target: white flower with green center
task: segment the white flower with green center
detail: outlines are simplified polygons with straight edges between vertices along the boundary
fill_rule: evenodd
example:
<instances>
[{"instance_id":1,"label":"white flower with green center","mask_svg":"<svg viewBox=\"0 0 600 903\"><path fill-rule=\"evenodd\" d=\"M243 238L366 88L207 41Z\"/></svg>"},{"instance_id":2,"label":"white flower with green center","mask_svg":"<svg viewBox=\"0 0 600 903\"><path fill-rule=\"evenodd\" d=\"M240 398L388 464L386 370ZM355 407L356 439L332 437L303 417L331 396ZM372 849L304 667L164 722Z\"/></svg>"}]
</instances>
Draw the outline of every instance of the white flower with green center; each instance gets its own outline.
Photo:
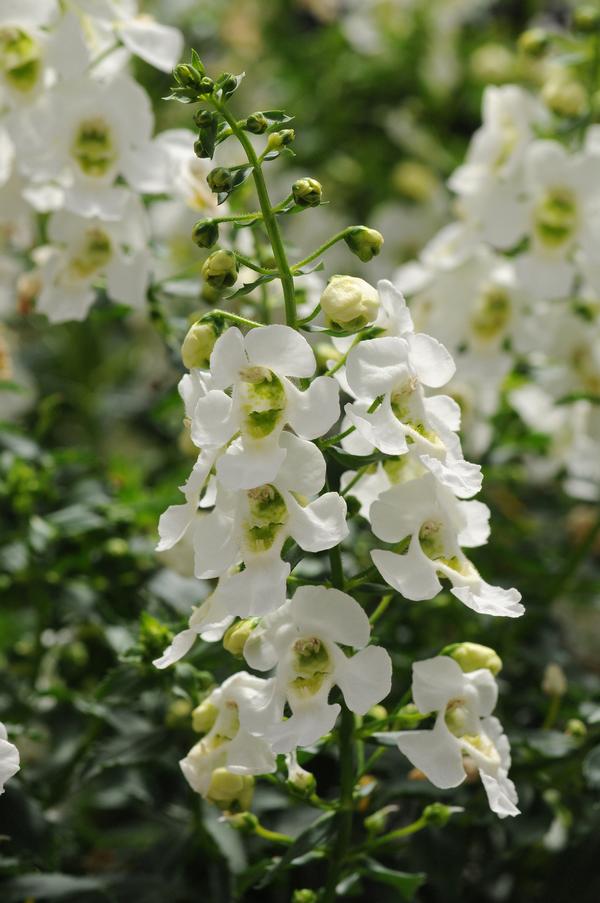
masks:
<instances>
[{"instance_id":1,"label":"white flower with green center","mask_svg":"<svg viewBox=\"0 0 600 903\"><path fill-rule=\"evenodd\" d=\"M223 577L219 582L216 588L198 607L194 607L188 623L188 627L174 636L172 641L161 656L152 662L159 669L164 669L177 662L187 654L199 636L204 642L216 642L222 639L225 632L234 620L234 616L230 614L220 590L227 578Z\"/></svg>"},{"instance_id":2,"label":"white flower with green center","mask_svg":"<svg viewBox=\"0 0 600 903\"><path fill-rule=\"evenodd\" d=\"M465 758L478 769L491 809L501 818L519 814L517 793L513 783L508 777L511 759L509 743L498 720L491 716L496 704L498 691L494 675L485 667L465 674L457 662L445 654L413 664L412 694L415 705L422 714L437 713L433 730L402 731L381 735L395 740L401 752L436 786L444 789L459 786L466 779Z\"/></svg>"},{"instance_id":3,"label":"white flower with green center","mask_svg":"<svg viewBox=\"0 0 600 903\"><path fill-rule=\"evenodd\" d=\"M238 672L228 679L208 696L194 712L194 727L205 735L179 763L190 786L205 798L210 796L211 783L215 770L224 768L232 775L249 776L274 772L276 765L275 757L268 742L264 737L258 736L255 728L257 711L264 712L265 704L272 692L273 680L265 680L245 672Z\"/></svg>"},{"instance_id":4,"label":"white flower with green center","mask_svg":"<svg viewBox=\"0 0 600 903\"><path fill-rule=\"evenodd\" d=\"M4 724L0 722L0 794L4 792L4 787L7 781L19 771L20 765L20 760L19 753L15 745L10 742Z\"/></svg>"},{"instance_id":5,"label":"white flower with green center","mask_svg":"<svg viewBox=\"0 0 600 903\"><path fill-rule=\"evenodd\" d=\"M211 390L196 405L192 421L191 438L201 448L217 444L226 446L235 436L239 437L217 461L217 477L228 490L250 489L275 479L285 458L286 450L279 440L285 426L289 425L298 435L306 439L313 439L323 435L339 418L338 385L331 377L320 376L313 380L308 388L302 391L293 383L291 378L309 378L315 370L315 359L311 347L299 333L287 326L275 325L252 329L245 337L236 327L228 329L217 341L211 356Z\"/></svg>"},{"instance_id":6,"label":"white flower with green center","mask_svg":"<svg viewBox=\"0 0 600 903\"><path fill-rule=\"evenodd\" d=\"M291 600L271 615L267 616L251 634L244 647L244 656L251 667L263 671L275 668L271 698L257 719L276 752L289 752L299 746L311 745L332 729L340 710L339 704L330 704L328 700L333 686L339 686L348 707L357 714L362 715L388 695L391 685L392 664L389 655L382 647L369 646L370 627L367 615L352 597L336 589L304 586L298 589ZM286 704L291 709L291 717L284 719ZM348 656L341 646L358 651Z\"/></svg>"},{"instance_id":7,"label":"white flower with green center","mask_svg":"<svg viewBox=\"0 0 600 903\"><path fill-rule=\"evenodd\" d=\"M47 28L55 23L59 16L59 8L57 0L3 0L0 10L0 99L7 102L11 106L20 107L26 102L35 98L44 84L46 56L49 37Z\"/></svg>"},{"instance_id":8,"label":"white flower with green center","mask_svg":"<svg viewBox=\"0 0 600 903\"><path fill-rule=\"evenodd\" d=\"M361 439L368 443L362 454L375 448L389 455L404 455L410 451L421 459L421 463L457 495L468 498L479 490L481 483L480 467L465 461L455 431L460 427L460 410L452 399L445 395L424 396L423 386L440 387L450 379L456 369L447 349L429 336L407 332L406 336L387 336L361 342L347 354L346 373L348 386L357 399L345 407L348 423L354 426Z\"/></svg>"},{"instance_id":9,"label":"white flower with green center","mask_svg":"<svg viewBox=\"0 0 600 903\"><path fill-rule=\"evenodd\" d=\"M461 546L476 547L486 543L489 535L489 508L479 501L459 501L429 473L419 478L390 488L371 505L370 514L373 531L377 537L396 546L391 550L375 550L371 554L374 563L387 583L406 598L414 601L432 599L442 588L440 578L445 578L451 583L451 592L466 606L479 613L518 618L524 610L520 602L520 593L515 589L505 589L487 584L463 552Z\"/></svg>"},{"instance_id":10,"label":"white flower with green center","mask_svg":"<svg viewBox=\"0 0 600 903\"><path fill-rule=\"evenodd\" d=\"M200 579L224 575L231 568L244 562L245 568L222 582L221 590L230 614L245 617L263 614L279 607L285 599L286 580L291 566L280 558L285 539L290 537L306 552L319 552L336 546L349 533L346 521L346 503L337 492L328 492L314 498L325 483L325 463L321 453L314 444L286 432L281 435L281 445L286 454L276 479L247 490L227 491L219 483L215 507L211 513L196 520L194 526L195 573Z\"/></svg>"},{"instance_id":11,"label":"white flower with green center","mask_svg":"<svg viewBox=\"0 0 600 903\"><path fill-rule=\"evenodd\" d=\"M149 276L149 261L147 249L147 227L144 209L136 196L130 195L120 221L81 217L66 211L59 211L51 216L48 226L48 236L52 244L37 251L41 289L37 302L37 310L45 314L53 323L85 319L96 297L96 289L100 280L105 283L108 296L112 300L139 309L144 307Z\"/></svg>"}]
</instances>

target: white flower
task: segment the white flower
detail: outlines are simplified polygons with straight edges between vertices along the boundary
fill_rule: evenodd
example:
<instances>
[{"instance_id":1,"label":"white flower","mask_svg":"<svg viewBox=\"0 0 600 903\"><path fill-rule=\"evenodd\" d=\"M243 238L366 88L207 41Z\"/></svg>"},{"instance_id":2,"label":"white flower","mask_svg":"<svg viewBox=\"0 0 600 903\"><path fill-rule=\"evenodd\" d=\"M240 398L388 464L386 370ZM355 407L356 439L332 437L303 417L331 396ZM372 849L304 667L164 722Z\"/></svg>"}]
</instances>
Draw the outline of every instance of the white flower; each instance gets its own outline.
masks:
<instances>
[{"instance_id":1,"label":"white flower","mask_svg":"<svg viewBox=\"0 0 600 903\"><path fill-rule=\"evenodd\" d=\"M0 722L0 794L4 792L4 787L7 781L19 771L20 765L20 760L19 753L16 747L7 739L8 735L4 724Z\"/></svg>"},{"instance_id":2,"label":"white flower","mask_svg":"<svg viewBox=\"0 0 600 903\"><path fill-rule=\"evenodd\" d=\"M288 752L298 746L309 746L333 728L341 706L328 703L330 691L336 685L340 688L348 708L361 716L382 699L390 692L392 666L388 653L381 647L369 646L370 628L367 616L359 604L348 595L336 589L304 586L298 589L292 599L262 622L251 634L244 647L244 656L251 667L263 671L276 668L271 697L257 723L264 719L273 726L264 728L275 752ZM343 652L340 645L360 650L350 658ZM292 714L286 721L283 716L286 702Z\"/></svg>"},{"instance_id":3,"label":"white flower","mask_svg":"<svg viewBox=\"0 0 600 903\"><path fill-rule=\"evenodd\" d=\"M272 680L264 680L246 672L237 672L209 695L202 705L202 728L208 729L205 735L179 764L190 786L204 797L209 795L213 772L217 769L226 768L231 774L244 775L264 774L274 772L276 765L275 757L267 741L262 737L255 735L255 712L262 708L272 689Z\"/></svg>"},{"instance_id":4,"label":"white flower","mask_svg":"<svg viewBox=\"0 0 600 903\"><path fill-rule=\"evenodd\" d=\"M139 309L144 307L149 276L149 262L147 250L147 227L144 210L138 198L128 194L124 199L122 218L118 220L104 220L99 217L81 217L67 211L59 211L51 216L48 225L48 236L52 244L37 250L35 255L40 263L38 274L42 285L36 309L45 314L52 323L85 319L96 297L95 286L100 278L105 278L108 297L112 300Z\"/></svg>"},{"instance_id":5,"label":"white flower","mask_svg":"<svg viewBox=\"0 0 600 903\"><path fill-rule=\"evenodd\" d=\"M452 593L468 607L479 613L513 617L520 616L524 610L517 590L494 587L486 583L462 551L461 546L474 547L485 544L489 535L489 508L478 501L459 501L430 474L390 488L371 505L370 514L374 534L388 543L408 543L403 552L376 550L371 553L374 563L386 581L409 600L432 599L441 589L440 576L450 580Z\"/></svg>"},{"instance_id":6,"label":"white flower","mask_svg":"<svg viewBox=\"0 0 600 903\"><path fill-rule=\"evenodd\" d=\"M175 635L171 643L165 650L162 656L152 662L159 669L164 669L177 662L188 653L198 636L206 642L215 642L221 639L224 633L234 620L234 616L230 614L220 593L221 581L216 588L200 606L194 608L189 620L187 628Z\"/></svg>"},{"instance_id":7,"label":"white flower","mask_svg":"<svg viewBox=\"0 0 600 903\"><path fill-rule=\"evenodd\" d=\"M302 392L293 384L290 377L305 378L311 376L315 368L314 354L307 341L290 327L275 325L252 329L245 337L236 327L228 329L217 341L211 356L211 389L196 405L192 420L191 438L198 447L225 445L239 432L241 438L217 461L217 477L227 489L250 489L274 479L285 458L285 447L278 440L286 423L302 438L313 439L324 434L339 417L338 385L331 377L320 376L313 380L309 388ZM232 392L231 397L223 391L230 388Z\"/></svg>"},{"instance_id":8,"label":"white flower","mask_svg":"<svg viewBox=\"0 0 600 903\"><path fill-rule=\"evenodd\" d=\"M59 9L57 0L4 0L0 9L0 102L19 108L26 102L35 97L46 81L45 60L49 36L47 29L58 19Z\"/></svg>"},{"instance_id":9,"label":"white flower","mask_svg":"<svg viewBox=\"0 0 600 903\"><path fill-rule=\"evenodd\" d=\"M357 277L337 275L330 279L320 298L321 309L331 323L342 328L351 329L362 329L376 319L379 309L379 299L378 292L366 281Z\"/></svg>"},{"instance_id":10,"label":"white flower","mask_svg":"<svg viewBox=\"0 0 600 903\"><path fill-rule=\"evenodd\" d=\"M502 818L519 814L517 794L513 782L507 777L510 766L510 746L499 721L491 715L497 700L497 683L487 668L464 673L458 664L450 658L442 655L413 664L412 698L421 714L438 713L433 730L402 731L384 735L395 739L401 752L438 787L444 789L459 786L466 778L464 759L468 758L478 769L492 810Z\"/></svg>"}]
</instances>

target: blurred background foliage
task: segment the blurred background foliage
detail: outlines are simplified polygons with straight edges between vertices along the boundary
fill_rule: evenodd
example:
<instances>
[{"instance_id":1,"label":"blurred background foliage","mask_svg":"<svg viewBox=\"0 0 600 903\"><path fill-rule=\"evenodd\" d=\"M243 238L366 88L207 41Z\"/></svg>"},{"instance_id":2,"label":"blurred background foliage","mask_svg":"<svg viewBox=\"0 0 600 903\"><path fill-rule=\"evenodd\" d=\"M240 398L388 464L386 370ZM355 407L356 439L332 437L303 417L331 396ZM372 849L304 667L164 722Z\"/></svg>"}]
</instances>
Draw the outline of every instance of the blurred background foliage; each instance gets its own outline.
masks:
<instances>
[{"instance_id":1,"label":"blurred background foliage","mask_svg":"<svg viewBox=\"0 0 600 903\"><path fill-rule=\"evenodd\" d=\"M305 835L292 868L282 867L267 889L251 888L275 852L266 841L236 834L188 788L176 764L193 742L189 713L211 682L227 677L220 648L198 643L186 662L160 673L150 663L208 588L192 578L186 554L154 555L157 519L189 471L176 385L183 369L173 349L186 310L150 307L148 318L100 302L85 322L51 328L23 304L22 314L2 335L4 376L22 384L21 392L2 392L0 445L0 715L21 750L22 770L0 801L0 900L52 900L198 903L237 900L285 903L295 887L318 887L323 870L315 835ZM473 558L489 579L521 588L528 614L517 622L475 617L444 594L432 602L392 606L377 626L378 639L393 653L395 701L409 686L411 662L462 638L494 646L504 661L499 713L514 749L513 775L524 815L502 823L489 812L481 789L471 784L447 794L411 777L409 764L393 751L382 757L363 801L363 815L395 803L401 823L412 821L429 801L441 800L466 808L444 828L431 828L385 854L389 868L427 875L419 889L361 880L348 888L349 899L416 900L426 903L577 900L586 903L600 899L597 847L600 828L600 538L596 506L571 501L556 488L531 487L510 460L513 445L535 441L506 410L497 415L496 439L486 457L483 499L492 507L492 541ZM284 190L298 172L320 178L330 204L310 220L314 241L353 220L383 230L387 249L366 271L344 257L344 269L375 280L412 256L451 214L444 180L458 163L478 122L481 93L487 83L536 84L535 63L518 54L517 37L531 21L561 23L569 16L566 4L515 0L364 0L157 0L144 6L161 20L180 27L211 69L249 72L237 102L243 110L284 107L296 116L298 158L272 171ZM268 826L297 836L314 816L300 800L293 806L274 783L260 783L253 807ZM158 128L189 126L187 109L159 101L168 91L168 78L138 62L135 72L155 100ZM338 769L333 752L309 758L322 797L335 795ZM357 521L351 544L361 567L369 558ZM560 665L567 683L554 688L546 673L548 664Z\"/></svg>"}]
</instances>

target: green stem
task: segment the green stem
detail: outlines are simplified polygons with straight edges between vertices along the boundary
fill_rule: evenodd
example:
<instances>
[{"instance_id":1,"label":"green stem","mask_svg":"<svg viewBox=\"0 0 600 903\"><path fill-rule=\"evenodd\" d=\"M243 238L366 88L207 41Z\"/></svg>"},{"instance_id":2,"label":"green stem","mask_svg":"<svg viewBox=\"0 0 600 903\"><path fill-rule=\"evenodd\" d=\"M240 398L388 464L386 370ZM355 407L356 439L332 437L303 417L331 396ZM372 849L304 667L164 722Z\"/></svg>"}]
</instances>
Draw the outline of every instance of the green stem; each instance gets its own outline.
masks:
<instances>
[{"instance_id":1,"label":"green stem","mask_svg":"<svg viewBox=\"0 0 600 903\"><path fill-rule=\"evenodd\" d=\"M272 247L283 290L287 325L296 328L297 315L295 298L294 279L287 258L277 219L272 208L266 184L260 163L253 146L247 135L239 126L227 107L223 102L213 98L212 103L221 114L242 146L253 171L253 177L264 222Z\"/></svg>"},{"instance_id":2,"label":"green stem","mask_svg":"<svg viewBox=\"0 0 600 903\"><path fill-rule=\"evenodd\" d=\"M425 817L421 817L414 822L402 828L395 830L375 839L367 844L367 849L371 851L380 847L411 835L423 829L428 825Z\"/></svg>"},{"instance_id":3,"label":"green stem","mask_svg":"<svg viewBox=\"0 0 600 903\"><path fill-rule=\"evenodd\" d=\"M274 276L276 271L263 267L258 264L254 263L250 258L248 258L236 251L235 253L238 260L241 264L261 274Z\"/></svg>"},{"instance_id":4,"label":"green stem","mask_svg":"<svg viewBox=\"0 0 600 903\"><path fill-rule=\"evenodd\" d=\"M258 822L254 829L254 833L258 836L273 843L288 845L291 845L294 841L294 839L288 835L273 831L266 828Z\"/></svg>"},{"instance_id":5,"label":"green stem","mask_svg":"<svg viewBox=\"0 0 600 903\"><path fill-rule=\"evenodd\" d=\"M551 698L547 712L543 724L543 729L548 730L552 728L556 721L560 709L561 701L561 696L558 694L554 694Z\"/></svg>"},{"instance_id":6,"label":"green stem","mask_svg":"<svg viewBox=\"0 0 600 903\"><path fill-rule=\"evenodd\" d=\"M371 625L375 624L384 613L389 605L393 597L393 593L389 593L383 597L378 605L372 614L369 619Z\"/></svg>"},{"instance_id":7,"label":"green stem","mask_svg":"<svg viewBox=\"0 0 600 903\"><path fill-rule=\"evenodd\" d=\"M265 324L248 319L236 314L220 309L215 309L201 318L202 321L206 321L212 319L221 317L249 328L254 328L261 327Z\"/></svg>"},{"instance_id":8,"label":"green stem","mask_svg":"<svg viewBox=\"0 0 600 903\"><path fill-rule=\"evenodd\" d=\"M318 441L318 446L322 449L326 448L337 443L352 433L356 430L356 426L351 426L344 431L326 439Z\"/></svg>"},{"instance_id":9,"label":"green stem","mask_svg":"<svg viewBox=\"0 0 600 903\"><path fill-rule=\"evenodd\" d=\"M292 266L292 271L296 272L301 268L314 260L335 244L346 237L356 227L351 225L333 236L326 242L305 258L298 262Z\"/></svg>"},{"instance_id":10,"label":"green stem","mask_svg":"<svg viewBox=\"0 0 600 903\"><path fill-rule=\"evenodd\" d=\"M369 469L371 465L364 465L357 471L356 471L355 475L341 492L342 498L349 494L354 487L361 479Z\"/></svg>"}]
</instances>

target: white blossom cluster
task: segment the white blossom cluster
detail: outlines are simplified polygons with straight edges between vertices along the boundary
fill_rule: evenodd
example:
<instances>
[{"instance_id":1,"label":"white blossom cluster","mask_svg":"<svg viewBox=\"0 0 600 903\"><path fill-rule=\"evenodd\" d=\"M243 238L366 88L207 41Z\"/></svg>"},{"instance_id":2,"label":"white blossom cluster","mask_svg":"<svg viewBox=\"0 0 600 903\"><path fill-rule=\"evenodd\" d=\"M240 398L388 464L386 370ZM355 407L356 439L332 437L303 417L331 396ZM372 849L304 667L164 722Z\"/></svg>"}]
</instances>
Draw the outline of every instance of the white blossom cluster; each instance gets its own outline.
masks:
<instances>
[{"instance_id":1,"label":"white blossom cluster","mask_svg":"<svg viewBox=\"0 0 600 903\"><path fill-rule=\"evenodd\" d=\"M328 700L332 689L338 687L349 710L362 716L390 693L392 666L387 650L369 643L371 630L366 612L350 595L331 586L302 585L287 599L286 584L291 571L290 547L314 554L338 546L348 534L345 488L360 500L361 510L382 546L371 553L374 566L391 588L410 600L433 599L446 579L454 596L477 613L514 617L523 613L519 592L487 584L462 549L483 545L489 537L488 507L470 498L481 488L480 468L464 460L458 436L460 409L454 400L437 392L454 374L454 363L447 349L429 335L416 333L402 294L384 280L375 288L354 277L333 277L321 298L324 315L371 328L372 339L356 331L354 339L339 339L340 364L312 379L316 366L313 350L301 333L285 325L256 326L244 334L234 325L214 341L209 369L192 368L179 383L191 437L200 454L182 491L186 502L168 508L159 523L160 550L169 549L186 534L191 534L197 578L218 578L217 586L154 665L163 669L185 655L198 636L208 643L224 637L225 648L244 657L249 668L272 675L263 679L242 671L221 685L196 709L196 726L204 735L181 764L193 788L221 805L245 798L248 778L275 770L278 752L293 756L297 748L313 745L333 728L341 706ZM455 756L477 749L491 804L500 815L516 814L512 789L512 810L498 802L508 766L507 740L490 714L491 691L481 700L472 694L496 683L484 666L485 675L456 678L446 699L436 696L435 709L449 729L432 734L445 742L439 751L456 786ZM358 467L343 476L341 492L327 491L325 458L317 442L340 421L339 386L348 398L341 423L343 451ZM439 786L451 786L406 746L398 744ZM474 715L450 722L443 712L459 708ZM224 799L227 775L235 776L231 797ZM415 704L422 699L415 683Z\"/></svg>"},{"instance_id":2,"label":"white blossom cluster","mask_svg":"<svg viewBox=\"0 0 600 903\"><path fill-rule=\"evenodd\" d=\"M565 471L565 489L575 497L597 498L600 484L600 417L597 403L600 392L600 278L597 251L600 235L600 127L557 132L547 107L534 95L515 85L487 88L483 100L483 124L474 136L465 160L448 181L456 196L457 221L442 229L423 250L420 261L402 266L394 281L409 295L415 322L443 340L457 360L457 373L448 390L461 404L469 450L477 456L487 449L494 435L490 420L498 410L506 388L509 401L531 430L546 437L547 456L529 461L532 477L543 480Z\"/></svg>"},{"instance_id":3,"label":"white blossom cluster","mask_svg":"<svg viewBox=\"0 0 600 903\"><path fill-rule=\"evenodd\" d=\"M8 740L8 735L4 724L0 721L0 794L4 793L4 787L7 781L19 771L20 765L20 760L19 753L15 745Z\"/></svg>"},{"instance_id":4,"label":"white blossom cluster","mask_svg":"<svg viewBox=\"0 0 600 903\"><path fill-rule=\"evenodd\" d=\"M0 8L0 314L15 313L15 298L30 302L52 322L85 319L100 287L110 299L140 310L144 305L152 271L160 277L173 272L180 256L176 238L181 231L187 236L197 213L213 205L205 180L207 166L193 154L194 133L186 129L169 130L155 136L151 99L126 68L132 54L168 73L182 54L183 39L178 31L138 12L138 0L4 0Z\"/></svg>"}]
</instances>

